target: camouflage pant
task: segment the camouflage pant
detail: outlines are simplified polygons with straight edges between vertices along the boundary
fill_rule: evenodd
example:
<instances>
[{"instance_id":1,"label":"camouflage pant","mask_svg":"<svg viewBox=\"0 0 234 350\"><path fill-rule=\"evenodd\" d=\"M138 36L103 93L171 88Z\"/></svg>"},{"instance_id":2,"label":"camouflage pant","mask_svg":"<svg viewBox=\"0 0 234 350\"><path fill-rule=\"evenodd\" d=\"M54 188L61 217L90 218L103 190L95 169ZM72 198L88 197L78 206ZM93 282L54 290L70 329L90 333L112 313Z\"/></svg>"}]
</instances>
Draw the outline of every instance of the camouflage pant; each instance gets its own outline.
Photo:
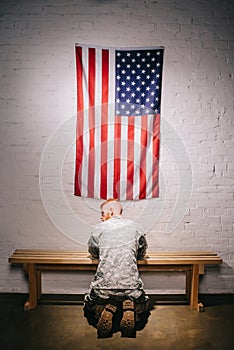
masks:
<instances>
[{"instance_id":1,"label":"camouflage pant","mask_svg":"<svg viewBox=\"0 0 234 350\"><path fill-rule=\"evenodd\" d=\"M84 305L84 315L88 321L90 325L96 326L100 317L102 312L107 304L111 304L117 306L118 311L121 316L122 310L122 302L127 299L130 299L127 297L118 297L114 296L107 299L104 299L97 296L93 290L91 293L85 296ZM143 291L142 294L138 299L133 300L134 302L135 317L136 323L141 323L142 319L149 316L150 312L149 313L150 307L150 301L148 295L147 297Z\"/></svg>"}]
</instances>

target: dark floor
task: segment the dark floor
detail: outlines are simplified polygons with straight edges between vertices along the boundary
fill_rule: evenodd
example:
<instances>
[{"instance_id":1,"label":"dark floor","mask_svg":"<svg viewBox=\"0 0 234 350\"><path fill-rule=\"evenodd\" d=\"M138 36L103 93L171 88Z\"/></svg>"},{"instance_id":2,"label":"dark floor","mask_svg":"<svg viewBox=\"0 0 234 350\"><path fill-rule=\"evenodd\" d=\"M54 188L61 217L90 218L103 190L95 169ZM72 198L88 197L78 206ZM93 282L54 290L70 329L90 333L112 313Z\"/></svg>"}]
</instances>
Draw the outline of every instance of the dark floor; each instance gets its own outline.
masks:
<instances>
[{"instance_id":1,"label":"dark floor","mask_svg":"<svg viewBox=\"0 0 234 350\"><path fill-rule=\"evenodd\" d=\"M9 294L0 294L1 311L0 326L0 348L6 350L20 349L29 350L63 350L104 350L108 349L113 350L117 349L158 350L234 350L234 295L202 295L201 299L206 306L203 314L190 310L189 305L168 305L156 304L152 310L145 328L137 333L136 338L122 338L119 332L114 334L112 338L104 339L96 339L96 329L89 325L83 315L83 305L76 302L62 303L45 302L39 305L35 310L28 312L23 312L23 304L27 295Z\"/></svg>"}]
</instances>

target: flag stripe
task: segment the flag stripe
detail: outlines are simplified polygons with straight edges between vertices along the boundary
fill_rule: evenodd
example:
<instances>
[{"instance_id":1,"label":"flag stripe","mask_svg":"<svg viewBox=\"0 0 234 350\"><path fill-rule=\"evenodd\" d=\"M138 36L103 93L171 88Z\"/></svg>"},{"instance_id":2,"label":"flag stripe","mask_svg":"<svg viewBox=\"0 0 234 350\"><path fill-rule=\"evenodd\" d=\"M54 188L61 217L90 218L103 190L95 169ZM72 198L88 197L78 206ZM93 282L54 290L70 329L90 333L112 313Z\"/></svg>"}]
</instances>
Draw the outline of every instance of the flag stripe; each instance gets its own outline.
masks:
<instances>
[{"instance_id":1,"label":"flag stripe","mask_svg":"<svg viewBox=\"0 0 234 350\"><path fill-rule=\"evenodd\" d=\"M159 189L158 178L159 174L158 172L159 166L158 168L159 156L159 133L160 129L159 122L159 115L158 115L154 118L153 131L153 147L152 156L153 160L152 171L152 197L158 197L159 193Z\"/></svg>"},{"instance_id":2,"label":"flag stripe","mask_svg":"<svg viewBox=\"0 0 234 350\"><path fill-rule=\"evenodd\" d=\"M94 170L95 168L94 175L94 198L100 198L100 172L101 152L100 148L101 130L101 106L102 92L101 94L102 86L102 79L101 68L102 56L100 48L99 50L96 50L96 54L95 87L95 107L95 121L95 163Z\"/></svg>"},{"instance_id":3,"label":"flag stripe","mask_svg":"<svg viewBox=\"0 0 234 350\"><path fill-rule=\"evenodd\" d=\"M107 165L108 145L108 104L107 106L108 100L108 87L109 73L108 75L109 67L109 54L107 50L103 50L102 53L102 111L101 134L101 176L100 193L100 197L105 199L107 196Z\"/></svg>"},{"instance_id":4,"label":"flag stripe","mask_svg":"<svg viewBox=\"0 0 234 350\"><path fill-rule=\"evenodd\" d=\"M83 130L83 150L81 180L82 182L81 185L82 196L87 197L89 196L88 181L88 173L89 169L88 168L89 146L89 88L88 84L89 68L88 62L89 56L89 49L85 47L82 51L83 72L82 77L82 85L84 100L84 107Z\"/></svg>"},{"instance_id":5,"label":"flag stripe","mask_svg":"<svg viewBox=\"0 0 234 350\"><path fill-rule=\"evenodd\" d=\"M120 165L121 149L121 145L120 141L121 137L121 121L118 119L116 119L115 127L114 146L114 172L113 191L113 197L115 198L119 198L120 190Z\"/></svg>"},{"instance_id":6,"label":"flag stripe","mask_svg":"<svg viewBox=\"0 0 234 350\"><path fill-rule=\"evenodd\" d=\"M93 197L94 195L94 179L95 169L93 165L94 163L95 165L95 113L94 109L95 101L95 83L96 79L95 78L96 64L95 49L89 49L88 64L89 71L88 80L89 102L89 147L88 170L88 197Z\"/></svg>"},{"instance_id":7,"label":"flag stripe","mask_svg":"<svg viewBox=\"0 0 234 350\"><path fill-rule=\"evenodd\" d=\"M77 123L76 140L76 167L75 188L75 193L80 196L81 194L81 190L80 186L81 182L81 177L80 179L82 165L83 149L83 122L84 118L83 113L84 106L83 99L82 76L82 48L80 47L76 47L76 56L77 78L77 109L78 107L77 115L78 113L77 120L79 117L79 123Z\"/></svg>"},{"instance_id":8,"label":"flag stripe","mask_svg":"<svg viewBox=\"0 0 234 350\"><path fill-rule=\"evenodd\" d=\"M147 139L148 135L147 130L147 118L146 116L142 116L141 119L141 147L140 166L140 189L139 198L142 199L146 198L146 155Z\"/></svg>"},{"instance_id":9,"label":"flag stripe","mask_svg":"<svg viewBox=\"0 0 234 350\"><path fill-rule=\"evenodd\" d=\"M128 125L129 117L121 117L121 138L119 139L120 147L120 192L119 196L124 200L126 200L127 177L127 167L128 147Z\"/></svg>"},{"instance_id":10,"label":"flag stripe","mask_svg":"<svg viewBox=\"0 0 234 350\"><path fill-rule=\"evenodd\" d=\"M137 199L139 195L140 187L140 175L139 162L136 161L139 159L141 152L140 153L141 145L141 118L135 118L134 138L134 180L133 195L133 199Z\"/></svg>"},{"instance_id":11,"label":"flag stripe","mask_svg":"<svg viewBox=\"0 0 234 350\"><path fill-rule=\"evenodd\" d=\"M126 195L126 199L131 200L133 199L133 194L134 174L134 127L134 117L129 117L128 130L128 148L127 167L127 182Z\"/></svg>"},{"instance_id":12,"label":"flag stripe","mask_svg":"<svg viewBox=\"0 0 234 350\"><path fill-rule=\"evenodd\" d=\"M109 90L108 99L108 156L107 171L108 175L107 180L107 198L113 198L114 166L114 146L115 124L115 70L115 51L113 50L109 50L109 79L108 92Z\"/></svg>"}]
</instances>

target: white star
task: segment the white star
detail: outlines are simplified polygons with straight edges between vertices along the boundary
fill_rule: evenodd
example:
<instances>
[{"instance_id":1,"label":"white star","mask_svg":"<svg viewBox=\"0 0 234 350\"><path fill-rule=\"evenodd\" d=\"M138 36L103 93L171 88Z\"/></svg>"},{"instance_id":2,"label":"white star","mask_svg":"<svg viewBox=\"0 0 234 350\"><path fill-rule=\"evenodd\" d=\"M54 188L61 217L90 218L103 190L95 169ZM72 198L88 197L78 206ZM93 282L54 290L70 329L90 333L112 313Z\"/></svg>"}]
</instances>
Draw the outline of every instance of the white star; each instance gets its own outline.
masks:
<instances>
[{"instance_id":1,"label":"white star","mask_svg":"<svg viewBox=\"0 0 234 350\"><path fill-rule=\"evenodd\" d=\"M122 54L119 52L118 51L117 56L120 56Z\"/></svg>"},{"instance_id":2,"label":"white star","mask_svg":"<svg viewBox=\"0 0 234 350\"><path fill-rule=\"evenodd\" d=\"M139 103L140 103L140 99L136 99L136 102Z\"/></svg>"},{"instance_id":3,"label":"white star","mask_svg":"<svg viewBox=\"0 0 234 350\"><path fill-rule=\"evenodd\" d=\"M150 59L153 61L155 61L155 57L154 57Z\"/></svg>"},{"instance_id":4,"label":"white star","mask_svg":"<svg viewBox=\"0 0 234 350\"><path fill-rule=\"evenodd\" d=\"M159 78L160 76L160 74L158 74L157 73L156 78Z\"/></svg>"},{"instance_id":5,"label":"white star","mask_svg":"<svg viewBox=\"0 0 234 350\"><path fill-rule=\"evenodd\" d=\"M132 95L130 96L135 97L135 93L134 92L130 94Z\"/></svg>"},{"instance_id":6,"label":"white star","mask_svg":"<svg viewBox=\"0 0 234 350\"><path fill-rule=\"evenodd\" d=\"M136 84L133 80L131 84L132 85L134 86Z\"/></svg>"},{"instance_id":7,"label":"white star","mask_svg":"<svg viewBox=\"0 0 234 350\"><path fill-rule=\"evenodd\" d=\"M130 80L130 76L127 76L126 79L129 80Z\"/></svg>"},{"instance_id":8,"label":"white star","mask_svg":"<svg viewBox=\"0 0 234 350\"><path fill-rule=\"evenodd\" d=\"M117 64L117 68L120 68L122 66L119 64Z\"/></svg>"},{"instance_id":9,"label":"white star","mask_svg":"<svg viewBox=\"0 0 234 350\"><path fill-rule=\"evenodd\" d=\"M139 75L135 78L139 80L141 77Z\"/></svg>"},{"instance_id":10,"label":"white star","mask_svg":"<svg viewBox=\"0 0 234 350\"><path fill-rule=\"evenodd\" d=\"M132 58L132 62L135 62L137 60L133 59Z\"/></svg>"},{"instance_id":11,"label":"white star","mask_svg":"<svg viewBox=\"0 0 234 350\"><path fill-rule=\"evenodd\" d=\"M153 79L151 82L151 85L154 85L155 83L155 81Z\"/></svg>"},{"instance_id":12,"label":"white star","mask_svg":"<svg viewBox=\"0 0 234 350\"><path fill-rule=\"evenodd\" d=\"M126 61L124 57L121 61L124 62Z\"/></svg>"},{"instance_id":13,"label":"white star","mask_svg":"<svg viewBox=\"0 0 234 350\"><path fill-rule=\"evenodd\" d=\"M120 101L119 97L116 101L118 104Z\"/></svg>"},{"instance_id":14,"label":"white star","mask_svg":"<svg viewBox=\"0 0 234 350\"><path fill-rule=\"evenodd\" d=\"M127 72L124 70L122 70L121 73L124 74Z\"/></svg>"},{"instance_id":15,"label":"white star","mask_svg":"<svg viewBox=\"0 0 234 350\"><path fill-rule=\"evenodd\" d=\"M128 88L127 86L126 91L130 91L131 90L129 86Z\"/></svg>"},{"instance_id":16,"label":"white star","mask_svg":"<svg viewBox=\"0 0 234 350\"><path fill-rule=\"evenodd\" d=\"M139 64L138 63L137 68L140 68L142 66Z\"/></svg>"},{"instance_id":17,"label":"white star","mask_svg":"<svg viewBox=\"0 0 234 350\"><path fill-rule=\"evenodd\" d=\"M117 76L118 81L120 78L120 76Z\"/></svg>"},{"instance_id":18,"label":"white star","mask_svg":"<svg viewBox=\"0 0 234 350\"><path fill-rule=\"evenodd\" d=\"M140 87L138 87L137 86L136 91L140 91Z\"/></svg>"},{"instance_id":19,"label":"white star","mask_svg":"<svg viewBox=\"0 0 234 350\"><path fill-rule=\"evenodd\" d=\"M121 85L124 86L127 84L125 82L121 82Z\"/></svg>"},{"instance_id":20,"label":"white star","mask_svg":"<svg viewBox=\"0 0 234 350\"><path fill-rule=\"evenodd\" d=\"M124 112L128 115L130 114L130 111L128 110Z\"/></svg>"},{"instance_id":21,"label":"white star","mask_svg":"<svg viewBox=\"0 0 234 350\"><path fill-rule=\"evenodd\" d=\"M157 55L160 55L160 51L157 51Z\"/></svg>"},{"instance_id":22,"label":"white star","mask_svg":"<svg viewBox=\"0 0 234 350\"><path fill-rule=\"evenodd\" d=\"M141 73L144 74L145 72L145 70L142 70Z\"/></svg>"},{"instance_id":23,"label":"white star","mask_svg":"<svg viewBox=\"0 0 234 350\"><path fill-rule=\"evenodd\" d=\"M146 102L149 102L151 100L148 98L147 97Z\"/></svg>"},{"instance_id":24,"label":"white star","mask_svg":"<svg viewBox=\"0 0 234 350\"><path fill-rule=\"evenodd\" d=\"M120 91L122 89L119 87L117 87L117 91Z\"/></svg>"},{"instance_id":25,"label":"white star","mask_svg":"<svg viewBox=\"0 0 234 350\"><path fill-rule=\"evenodd\" d=\"M157 101L159 101L159 98L157 97L154 99Z\"/></svg>"},{"instance_id":26,"label":"white star","mask_svg":"<svg viewBox=\"0 0 234 350\"><path fill-rule=\"evenodd\" d=\"M152 90L151 95L155 95L155 92L153 91Z\"/></svg>"},{"instance_id":27,"label":"white star","mask_svg":"<svg viewBox=\"0 0 234 350\"><path fill-rule=\"evenodd\" d=\"M147 68L148 68L152 65L149 64L147 64Z\"/></svg>"},{"instance_id":28,"label":"white star","mask_svg":"<svg viewBox=\"0 0 234 350\"><path fill-rule=\"evenodd\" d=\"M121 96L124 97L127 95L125 93L121 93Z\"/></svg>"},{"instance_id":29,"label":"white star","mask_svg":"<svg viewBox=\"0 0 234 350\"><path fill-rule=\"evenodd\" d=\"M129 64L128 63L127 68L130 68L132 66Z\"/></svg>"},{"instance_id":30,"label":"white star","mask_svg":"<svg viewBox=\"0 0 234 350\"><path fill-rule=\"evenodd\" d=\"M154 104L152 103L149 105L152 107L154 107Z\"/></svg>"},{"instance_id":31,"label":"white star","mask_svg":"<svg viewBox=\"0 0 234 350\"><path fill-rule=\"evenodd\" d=\"M147 85L146 90L149 91L150 89L149 85L148 87Z\"/></svg>"},{"instance_id":32,"label":"white star","mask_svg":"<svg viewBox=\"0 0 234 350\"><path fill-rule=\"evenodd\" d=\"M142 62L145 62L145 58L142 58Z\"/></svg>"},{"instance_id":33,"label":"white star","mask_svg":"<svg viewBox=\"0 0 234 350\"><path fill-rule=\"evenodd\" d=\"M156 89L159 90L159 86L157 84Z\"/></svg>"},{"instance_id":34,"label":"white star","mask_svg":"<svg viewBox=\"0 0 234 350\"><path fill-rule=\"evenodd\" d=\"M141 92L141 96L144 97L145 95L144 91L142 94Z\"/></svg>"},{"instance_id":35,"label":"white star","mask_svg":"<svg viewBox=\"0 0 234 350\"><path fill-rule=\"evenodd\" d=\"M152 69L151 72L154 73L155 73L155 69Z\"/></svg>"},{"instance_id":36,"label":"white star","mask_svg":"<svg viewBox=\"0 0 234 350\"><path fill-rule=\"evenodd\" d=\"M129 103L130 103L130 99L127 99L126 102Z\"/></svg>"},{"instance_id":37,"label":"white star","mask_svg":"<svg viewBox=\"0 0 234 350\"><path fill-rule=\"evenodd\" d=\"M150 56L152 54L149 52L147 52L147 56Z\"/></svg>"},{"instance_id":38,"label":"white star","mask_svg":"<svg viewBox=\"0 0 234 350\"><path fill-rule=\"evenodd\" d=\"M138 52L137 55L138 57L142 55Z\"/></svg>"},{"instance_id":39,"label":"white star","mask_svg":"<svg viewBox=\"0 0 234 350\"><path fill-rule=\"evenodd\" d=\"M159 67L160 65L160 63L156 63L158 64L155 66Z\"/></svg>"},{"instance_id":40,"label":"white star","mask_svg":"<svg viewBox=\"0 0 234 350\"><path fill-rule=\"evenodd\" d=\"M141 84L144 85L145 85L145 81L142 81Z\"/></svg>"},{"instance_id":41,"label":"white star","mask_svg":"<svg viewBox=\"0 0 234 350\"><path fill-rule=\"evenodd\" d=\"M130 51L129 53L128 51L127 56L130 57L131 55Z\"/></svg>"},{"instance_id":42,"label":"white star","mask_svg":"<svg viewBox=\"0 0 234 350\"><path fill-rule=\"evenodd\" d=\"M148 75L147 74L146 79L150 79L150 75Z\"/></svg>"},{"instance_id":43,"label":"white star","mask_svg":"<svg viewBox=\"0 0 234 350\"><path fill-rule=\"evenodd\" d=\"M134 70L132 70L132 74L135 74L137 72Z\"/></svg>"},{"instance_id":44,"label":"white star","mask_svg":"<svg viewBox=\"0 0 234 350\"><path fill-rule=\"evenodd\" d=\"M121 109L124 109L126 107L123 105L121 105Z\"/></svg>"}]
</instances>

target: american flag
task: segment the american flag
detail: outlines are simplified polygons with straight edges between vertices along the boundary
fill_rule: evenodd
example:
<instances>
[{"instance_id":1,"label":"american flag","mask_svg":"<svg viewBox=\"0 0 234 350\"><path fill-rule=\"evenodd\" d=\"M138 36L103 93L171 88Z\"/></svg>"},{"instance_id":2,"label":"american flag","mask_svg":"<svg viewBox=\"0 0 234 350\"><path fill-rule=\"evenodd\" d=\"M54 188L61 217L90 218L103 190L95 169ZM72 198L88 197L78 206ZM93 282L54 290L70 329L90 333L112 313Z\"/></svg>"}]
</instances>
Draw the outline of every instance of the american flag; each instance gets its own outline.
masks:
<instances>
[{"instance_id":1,"label":"american flag","mask_svg":"<svg viewBox=\"0 0 234 350\"><path fill-rule=\"evenodd\" d=\"M154 198L159 196L158 175L161 90L163 59L163 47L151 48L122 49L89 47L76 45L77 92L77 129L76 150L75 195L100 199L116 198L122 200L132 200Z\"/></svg>"}]
</instances>

